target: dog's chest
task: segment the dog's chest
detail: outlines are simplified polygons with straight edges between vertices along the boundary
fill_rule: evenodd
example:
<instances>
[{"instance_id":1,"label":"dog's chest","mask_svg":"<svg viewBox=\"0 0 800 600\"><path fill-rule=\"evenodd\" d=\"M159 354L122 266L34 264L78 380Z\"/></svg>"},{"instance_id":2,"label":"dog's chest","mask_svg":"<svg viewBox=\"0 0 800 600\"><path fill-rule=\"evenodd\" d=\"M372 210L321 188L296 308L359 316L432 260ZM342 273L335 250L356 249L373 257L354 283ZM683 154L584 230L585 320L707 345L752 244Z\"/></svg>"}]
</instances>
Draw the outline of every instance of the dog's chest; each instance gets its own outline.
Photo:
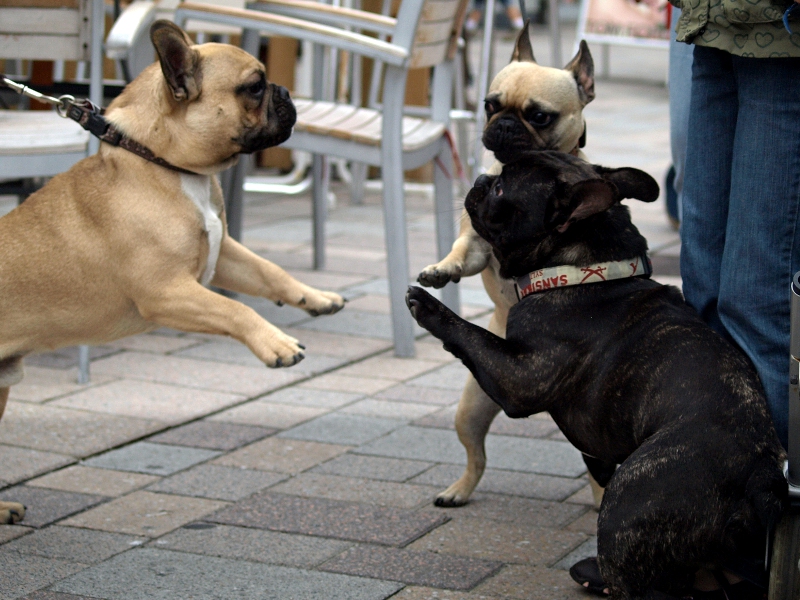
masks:
<instances>
[{"instance_id":1,"label":"dog's chest","mask_svg":"<svg viewBox=\"0 0 800 600\"><path fill-rule=\"evenodd\" d=\"M181 174L182 191L195 205L200 213L204 231L207 233L209 247L207 261L200 282L204 285L208 285L213 278L217 261L218 260L223 232L223 226L219 215L220 209L211 201L211 176Z\"/></svg>"}]
</instances>

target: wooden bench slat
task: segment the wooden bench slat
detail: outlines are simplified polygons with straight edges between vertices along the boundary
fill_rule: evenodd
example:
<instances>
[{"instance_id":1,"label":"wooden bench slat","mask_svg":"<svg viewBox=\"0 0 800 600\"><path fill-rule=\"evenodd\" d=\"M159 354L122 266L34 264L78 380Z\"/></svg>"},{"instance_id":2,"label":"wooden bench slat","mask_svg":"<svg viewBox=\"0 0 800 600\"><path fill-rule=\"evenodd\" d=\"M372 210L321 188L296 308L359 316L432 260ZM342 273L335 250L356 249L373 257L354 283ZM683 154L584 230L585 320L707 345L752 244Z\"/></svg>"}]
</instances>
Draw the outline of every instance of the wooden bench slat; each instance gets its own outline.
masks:
<instances>
[{"instance_id":1,"label":"wooden bench slat","mask_svg":"<svg viewBox=\"0 0 800 600\"><path fill-rule=\"evenodd\" d=\"M77 123L59 116L53 111L26 111L0 110L0 155L35 154L45 154L82 151L86 149L90 134L81 128Z\"/></svg>"}]
</instances>

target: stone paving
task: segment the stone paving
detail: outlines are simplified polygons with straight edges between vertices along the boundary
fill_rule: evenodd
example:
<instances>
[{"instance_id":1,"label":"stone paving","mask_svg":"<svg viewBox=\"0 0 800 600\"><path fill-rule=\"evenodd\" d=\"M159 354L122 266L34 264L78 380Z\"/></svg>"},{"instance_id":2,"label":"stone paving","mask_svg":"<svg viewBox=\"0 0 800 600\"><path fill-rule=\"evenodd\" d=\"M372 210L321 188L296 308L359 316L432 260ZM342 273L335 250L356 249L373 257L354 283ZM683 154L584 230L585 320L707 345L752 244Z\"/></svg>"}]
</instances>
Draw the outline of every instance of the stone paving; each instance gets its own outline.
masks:
<instances>
[{"instance_id":1,"label":"stone paving","mask_svg":"<svg viewBox=\"0 0 800 600\"><path fill-rule=\"evenodd\" d=\"M331 212L327 270L311 271L310 198L252 195L246 200L245 244L311 285L344 293L350 304L338 315L313 319L300 311L252 298L239 298L308 346L307 359L291 369L267 370L244 347L224 338L162 330L92 349L91 384L76 385L76 349L29 357L25 382L15 387L0 427L0 498L25 502L29 513L20 525L0 527L0 598L33 600L136 599L325 599L366 600L588 599L565 571L575 560L595 552L596 514L581 459L546 414L515 421L499 415L487 439L488 468L471 502L462 508L434 508L433 497L461 474L466 457L454 431L453 416L467 370L421 330L415 359L395 359L391 347L380 197L371 194L362 206L349 205L346 188L336 185L337 205ZM611 65L630 78L597 81L597 98L587 109L589 158L605 165L643 167L661 182L669 163L667 93L663 84L664 54L615 51ZM660 201L650 205L629 201L635 221L650 242L657 280L678 284L678 240ZM436 258L431 200L422 193L408 195L410 278ZM485 325L491 307L477 277L461 282L464 316ZM546 41L535 40L538 56L547 56ZM504 41L496 55L508 57L511 47Z\"/></svg>"}]
</instances>

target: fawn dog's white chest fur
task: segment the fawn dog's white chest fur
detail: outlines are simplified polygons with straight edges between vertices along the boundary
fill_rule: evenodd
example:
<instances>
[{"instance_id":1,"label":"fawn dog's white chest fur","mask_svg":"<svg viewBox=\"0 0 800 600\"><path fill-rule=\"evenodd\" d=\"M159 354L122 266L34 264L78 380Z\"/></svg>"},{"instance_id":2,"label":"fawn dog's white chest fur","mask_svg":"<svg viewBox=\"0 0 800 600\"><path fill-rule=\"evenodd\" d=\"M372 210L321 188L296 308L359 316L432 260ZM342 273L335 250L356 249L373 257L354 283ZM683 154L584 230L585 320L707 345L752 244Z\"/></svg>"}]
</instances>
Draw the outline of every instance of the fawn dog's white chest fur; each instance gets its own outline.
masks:
<instances>
[{"instance_id":1,"label":"fawn dog's white chest fur","mask_svg":"<svg viewBox=\"0 0 800 600\"><path fill-rule=\"evenodd\" d=\"M200 283L207 286L214 277L216 264L218 259L223 232L222 222L219 216L219 209L211 202L211 177L203 175L194 175L180 174L183 193L195 204L203 219L203 227L207 234L209 247L207 261Z\"/></svg>"}]
</instances>

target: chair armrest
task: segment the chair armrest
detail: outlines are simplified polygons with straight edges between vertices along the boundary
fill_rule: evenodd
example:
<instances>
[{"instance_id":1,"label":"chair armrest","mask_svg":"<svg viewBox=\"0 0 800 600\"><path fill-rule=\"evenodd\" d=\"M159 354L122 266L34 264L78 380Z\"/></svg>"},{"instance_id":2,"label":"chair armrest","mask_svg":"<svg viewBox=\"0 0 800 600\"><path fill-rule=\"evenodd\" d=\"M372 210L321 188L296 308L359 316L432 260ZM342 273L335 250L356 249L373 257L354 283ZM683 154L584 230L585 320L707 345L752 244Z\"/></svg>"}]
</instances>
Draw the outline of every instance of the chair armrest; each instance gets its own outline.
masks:
<instances>
[{"instance_id":1,"label":"chair armrest","mask_svg":"<svg viewBox=\"0 0 800 600\"><path fill-rule=\"evenodd\" d=\"M105 41L105 53L110 59L121 60L126 59L131 51L143 35L147 34L149 27L155 19L156 11L156 3L151 0L136 0L127 7L115 22Z\"/></svg>"},{"instance_id":2,"label":"chair armrest","mask_svg":"<svg viewBox=\"0 0 800 600\"><path fill-rule=\"evenodd\" d=\"M344 27L353 27L360 30L364 30L387 34L392 34L396 26L396 19L391 17L365 11L335 6L308 0L259 0L247 3L247 8L254 10L314 21Z\"/></svg>"},{"instance_id":3,"label":"chair armrest","mask_svg":"<svg viewBox=\"0 0 800 600\"><path fill-rule=\"evenodd\" d=\"M220 23L249 30L255 30L274 35L288 37L332 47L382 61L393 66L406 67L409 57L408 50L400 46L357 33L296 18L250 10L184 2L178 5L175 15L175 21L179 26L189 19L215 23Z\"/></svg>"}]
</instances>

